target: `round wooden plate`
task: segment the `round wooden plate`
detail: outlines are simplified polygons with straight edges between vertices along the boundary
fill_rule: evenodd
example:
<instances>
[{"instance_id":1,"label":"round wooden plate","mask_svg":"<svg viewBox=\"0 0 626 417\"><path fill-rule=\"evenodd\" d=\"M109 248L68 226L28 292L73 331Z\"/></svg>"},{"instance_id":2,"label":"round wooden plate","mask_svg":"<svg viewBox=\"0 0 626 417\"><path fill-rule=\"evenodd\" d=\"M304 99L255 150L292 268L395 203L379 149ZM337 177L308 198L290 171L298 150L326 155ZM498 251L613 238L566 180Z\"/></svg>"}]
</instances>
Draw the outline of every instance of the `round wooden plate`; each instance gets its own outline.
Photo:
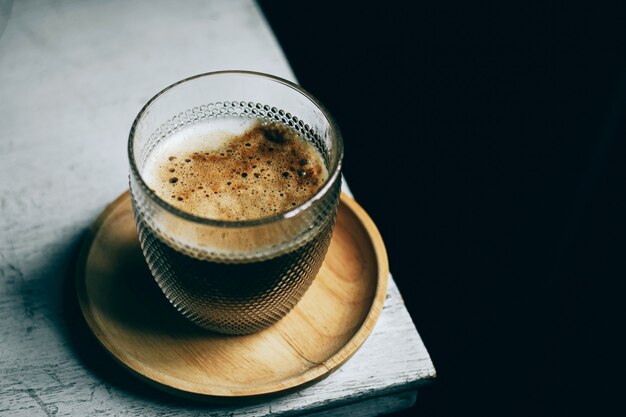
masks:
<instances>
[{"instance_id":1,"label":"round wooden plate","mask_svg":"<svg viewBox=\"0 0 626 417\"><path fill-rule=\"evenodd\" d=\"M230 336L211 333L191 323L170 305L149 273L141 252L131 210L129 194L125 193L107 207L92 227L82 249L77 269L76 286L80 306L87 323L99 341L112 356L137 376L169 392L198 399L223 400L276 393L318 380L332 373L357 351L370 333L382 309L387 289L388 263L384 244L373 222L355 201L342 194L338 212L337 223L329 250L319 274L305 296L287 316L271 327L258 333L242 336Z\"/></svg>"}]
</instances>

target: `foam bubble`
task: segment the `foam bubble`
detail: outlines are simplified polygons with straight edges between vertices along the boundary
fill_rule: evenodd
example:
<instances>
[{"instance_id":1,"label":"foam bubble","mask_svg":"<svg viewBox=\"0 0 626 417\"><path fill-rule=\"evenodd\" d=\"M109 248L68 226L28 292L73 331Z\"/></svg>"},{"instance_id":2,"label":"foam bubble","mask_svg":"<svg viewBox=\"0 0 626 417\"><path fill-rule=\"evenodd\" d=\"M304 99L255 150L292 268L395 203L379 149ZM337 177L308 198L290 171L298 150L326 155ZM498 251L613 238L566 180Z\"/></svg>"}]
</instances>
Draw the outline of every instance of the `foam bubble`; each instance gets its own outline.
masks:
<instances>
[{"instance_id":1,"label":"foam bubble","mask_svg":"<svg viewBox=\"0 0 626 417\"><path fill-rule=\"evenodd\" d=\"M313 145L301 138L296 131L280 124L242 118L223 118L185 128L164 140L149 155L144 166L143 176L148 186L169 203L184 211L202 217L220 220L247 220L261 218L288 211L312 197L327 179L328 174L320 154Z\"/></svg>"}]
</instances>

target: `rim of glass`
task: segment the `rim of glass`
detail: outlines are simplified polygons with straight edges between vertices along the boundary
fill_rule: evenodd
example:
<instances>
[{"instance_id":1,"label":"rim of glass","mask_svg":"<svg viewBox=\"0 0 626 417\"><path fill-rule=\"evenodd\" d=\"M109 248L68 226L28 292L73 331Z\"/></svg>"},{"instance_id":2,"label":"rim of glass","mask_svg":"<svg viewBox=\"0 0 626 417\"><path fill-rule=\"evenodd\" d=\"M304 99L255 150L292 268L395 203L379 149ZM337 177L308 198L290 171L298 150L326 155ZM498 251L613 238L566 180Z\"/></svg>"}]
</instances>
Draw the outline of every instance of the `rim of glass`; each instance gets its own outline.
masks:
<instances>
[{"instance_id":1,"label":"rim of glass","mask_svg":"<svg viewBox=\"0 0 626 417\"><path fill-rule=\"evenodd\" d=\"M267 224L294 217L307 210L315 204L330 191L340 175L343 158L343 142L341 134L337 125L333 118L327 110L311 93L294 83L276 76L259 72L240 70L225 70L199 74L183 79L168 86L152 97L142 108L134 120L130 131L127 149L131 173L145 193L162 208L186 220L206 225L221 227L247 227ZM303 95L319 109L330 126L330 135L335 138L338 155L335 163L329 167L329 177L320 189L310 198L301 204L285 212L257 219L232 221L228 220L218 220L199 216L183 211L172 205L157 195L153 190L148 187L138 169L133 152L133 148L136 128L143 116L156 100L169 91L182 84L206 77L216 76L217 75L239 75L263 78L276 82L290 88Z\"/></svg>"}]
</instances>

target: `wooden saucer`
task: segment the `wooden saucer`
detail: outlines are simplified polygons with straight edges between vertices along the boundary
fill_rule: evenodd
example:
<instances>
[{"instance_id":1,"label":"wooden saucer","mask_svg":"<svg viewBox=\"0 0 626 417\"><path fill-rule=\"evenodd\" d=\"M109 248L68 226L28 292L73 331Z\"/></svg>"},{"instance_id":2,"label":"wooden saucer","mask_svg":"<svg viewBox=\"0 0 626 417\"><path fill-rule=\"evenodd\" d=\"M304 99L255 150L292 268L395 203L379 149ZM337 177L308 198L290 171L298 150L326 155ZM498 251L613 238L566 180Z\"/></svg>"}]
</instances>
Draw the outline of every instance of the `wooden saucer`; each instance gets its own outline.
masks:
<instances>
[{"instance_id":1,"label":"wooden saucer","mask_svg":"<svg viewBox=\"0 0 626 417\"><path fill-rule=\"evenodd\" d=\"M388 262L383 242L372 220L354 200L342 194L338 212L337 223L329 250L319 274L305 296L287 316L271 327L258 333L242 336L230 336L211 333L191 323L170 305L149 273L141 252L131 210L129 194L125 193L106 208L92 227L83 245L77 268L76 285L80 306L87 323L104 348L119 362L137 376L171 393L199 399L222 400L271 394L294 388L328 376L356 352L370 333L381 312L386 295L388 275Z\"/></svg>"}]
</instances>

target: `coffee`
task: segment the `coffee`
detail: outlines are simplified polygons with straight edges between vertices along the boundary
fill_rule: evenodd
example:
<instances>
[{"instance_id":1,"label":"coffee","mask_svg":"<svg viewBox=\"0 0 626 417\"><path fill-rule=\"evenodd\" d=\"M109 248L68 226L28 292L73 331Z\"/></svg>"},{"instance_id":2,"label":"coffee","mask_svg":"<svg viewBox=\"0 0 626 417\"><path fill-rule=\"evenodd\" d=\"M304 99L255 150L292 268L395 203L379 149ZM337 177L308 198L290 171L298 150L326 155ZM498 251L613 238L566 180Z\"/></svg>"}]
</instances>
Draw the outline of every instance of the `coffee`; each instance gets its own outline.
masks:
<instances>
[{"instance_id":1,"label":"coffee","mask_svg":"<svg viewBox=\"0 0 626 417\"><path fill-rule=\"evenodd\" d=\"M223 222L220 226L202 225L166 211L151 211L147 202L137 201L143 194L133 195L134 211L142 248L151 271L164 293L182 313L196 323L210 330L238 334L254 332L270 325L289 312L312 282L320 267L331 239L341 181L334 182L326 197L332 203L318 205L278 221L263 221L297 208L315 196L328 180L329 175L322 149L294 129L274 120L238 116L209 119L180 128L150 146L142 164L142 176L147 186L164 201L183 212L212 221ZM237 227L228 227L229 222L239 222ZM258 224L244 223L257 220Z\"/></svg>"},{"instance_id":2,"label":"coffee","mask_svg":"<svg viewBox=\"0 0 626 417\"><path fill-rule=\"evenodd\" d=\"M286 212L308 200L317 192L328 176L322 157L312 144L302 139L296 131L278 123L244 118L228 118L214 121L180 131L157 146L148 157L143 174L146 182L161 198L179 209L204 218L229 221L251 220Z\"/></svg>"}]
</instances>

